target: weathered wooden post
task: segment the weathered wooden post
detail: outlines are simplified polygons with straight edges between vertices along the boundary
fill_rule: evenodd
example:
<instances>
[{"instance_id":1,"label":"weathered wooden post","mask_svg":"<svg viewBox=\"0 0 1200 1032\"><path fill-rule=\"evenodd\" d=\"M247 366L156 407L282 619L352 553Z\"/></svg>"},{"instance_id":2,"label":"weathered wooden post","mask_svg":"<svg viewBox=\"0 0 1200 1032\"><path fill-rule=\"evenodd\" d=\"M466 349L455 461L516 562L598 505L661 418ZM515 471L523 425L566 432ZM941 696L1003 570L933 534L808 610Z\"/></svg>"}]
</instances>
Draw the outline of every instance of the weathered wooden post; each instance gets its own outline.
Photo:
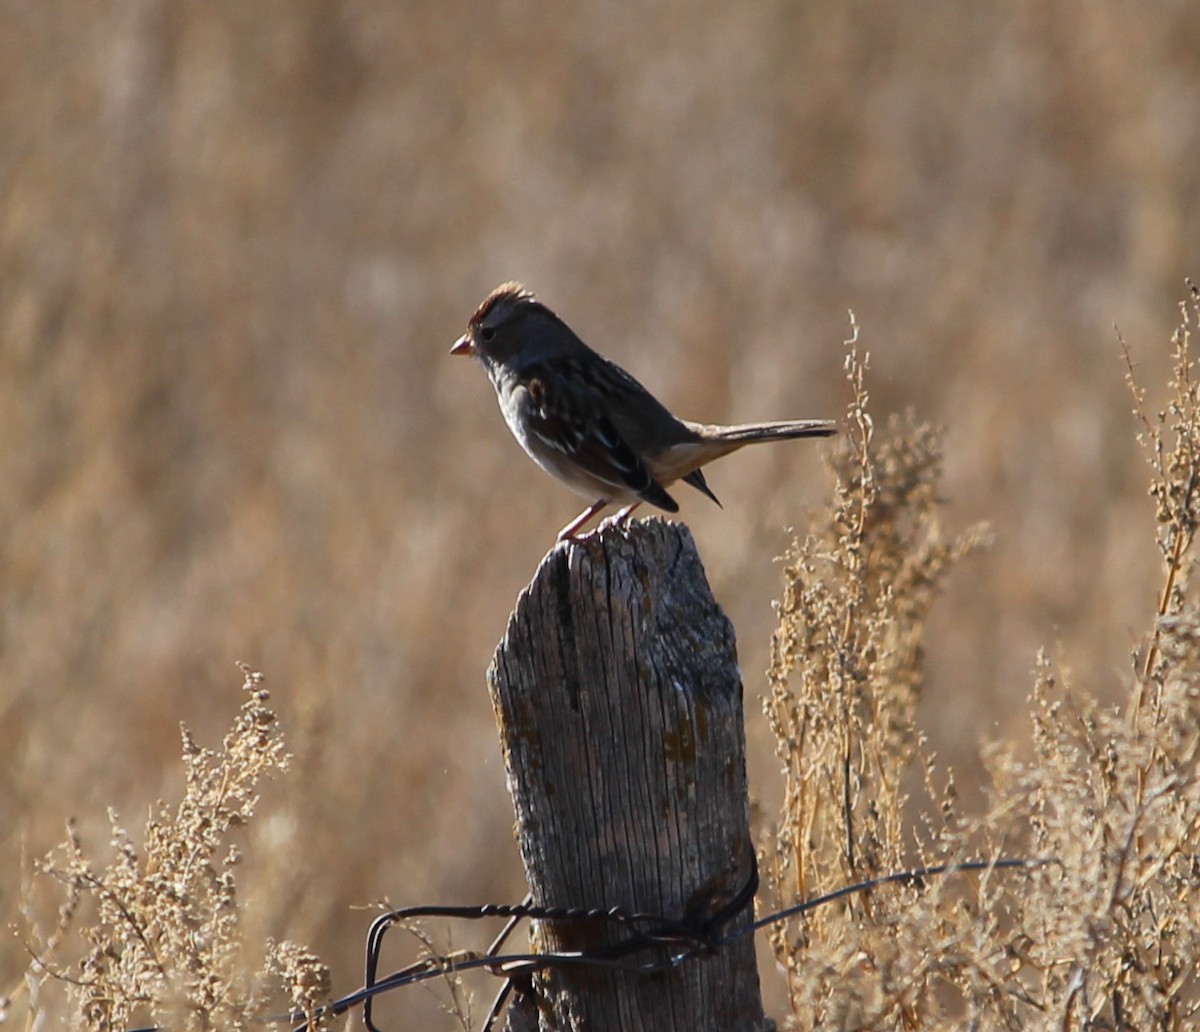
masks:
<instances>
[{"instance_id":1,"label":"weathered wooden post","mask_svg":"<svg viewBox=\"0 0 1200 1032\"><path fill-rule=\"evenodd\" d=\"M516 815L520 847L534 903L551 906L621 908L681 918L697 891L717 883L732 893L746 880L752 849L749 833L742 695L732 627L713 599L689 530L655 519L603 530L581 542L558 545L547 556L518 602L488 673ZM762 1032L764 1021L752 937L745 937L713 954L653 976L582 968L549 971L535 977L535 1001L525 997L509 1011L509 1028L591 1032ZM612 926L544 923L535 926L535 949L579 950L623 938ZM730 925L737 928L753 918L747 909Z\"/></svg>"}]
</instances>

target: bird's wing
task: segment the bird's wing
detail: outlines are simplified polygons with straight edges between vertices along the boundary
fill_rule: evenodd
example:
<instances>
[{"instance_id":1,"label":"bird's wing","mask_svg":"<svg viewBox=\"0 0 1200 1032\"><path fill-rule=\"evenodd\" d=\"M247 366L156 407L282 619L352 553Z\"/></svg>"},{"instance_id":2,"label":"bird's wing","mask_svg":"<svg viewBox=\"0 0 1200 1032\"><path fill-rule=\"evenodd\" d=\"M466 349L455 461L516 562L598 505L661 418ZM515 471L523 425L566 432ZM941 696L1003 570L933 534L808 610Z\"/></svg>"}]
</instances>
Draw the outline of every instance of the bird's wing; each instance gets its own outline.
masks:
<instances>
[{"instance_id":1,"label":"bird's wing","mask_svg":"<svg viewBox=\"0 0 1200 1032\"><path fill-rule=\"evenodd\" d=\"M618 431L607 413L608 405L604 396L596 386L576 374L573 366L557 367L560 363L546 363L542 366L526 370L522 380L529 397L527 427L545 445L562 453L591 476L622 491L632 491L640 498L669 512L678 512L678 505L662 485L651 475L643 458Z\"/></svg>"}]
</instances>

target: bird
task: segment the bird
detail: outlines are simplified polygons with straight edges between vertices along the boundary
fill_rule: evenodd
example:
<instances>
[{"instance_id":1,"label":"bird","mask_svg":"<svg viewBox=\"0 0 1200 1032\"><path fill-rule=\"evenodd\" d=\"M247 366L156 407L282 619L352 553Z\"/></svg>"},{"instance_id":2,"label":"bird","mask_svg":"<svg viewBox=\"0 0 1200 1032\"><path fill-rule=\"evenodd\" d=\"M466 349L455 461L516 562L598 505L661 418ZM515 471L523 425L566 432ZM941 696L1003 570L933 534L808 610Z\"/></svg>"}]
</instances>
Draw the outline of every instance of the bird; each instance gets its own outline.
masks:
<instances>
[{"instance_id":1,"label":"bird","mask_svg":"<svg viewBox=\"0 0 1200 1032\"><path fill-rule=\"evenodd\" d=\"M496 393L505 422L522 448L542 469L578 493L592 500L592 504L558 532L558 542L574 538L591 519L610 505L622 505L613 522L622 524L643 501L672 514L680 507L667 488L681 480L721 505L702 473L703 466L746 445L766 441L832 436L838 432L834 421L818 419L723 425L702 424L677 418L628 372L587 346L569 326L519 282L505 282L491 291L470 317L466 332L451 346L450 355L471 355L483 364Z\"/></svg>"}]
</instances>

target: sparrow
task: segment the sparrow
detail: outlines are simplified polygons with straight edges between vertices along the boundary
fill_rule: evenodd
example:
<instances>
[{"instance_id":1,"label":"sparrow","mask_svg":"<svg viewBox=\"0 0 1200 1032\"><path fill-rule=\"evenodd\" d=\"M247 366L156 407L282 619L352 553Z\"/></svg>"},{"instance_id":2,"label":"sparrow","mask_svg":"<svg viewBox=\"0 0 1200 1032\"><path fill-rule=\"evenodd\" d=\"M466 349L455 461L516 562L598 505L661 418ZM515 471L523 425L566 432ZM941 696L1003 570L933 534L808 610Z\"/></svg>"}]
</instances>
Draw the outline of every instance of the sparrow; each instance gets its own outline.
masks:
<instances>
[{"instance_id":1,"label":"sparrow","mask_svg":"<svg viewBox=\"0 0 1200 1032\"><path fill-rule=\"evenodd\" d=\"M571 539L595 516L611 504L624 506L614 518L620 524L644 501L672 514L680 507L666 489L680 480L721 504L705 480L701 467L750 443L835 435L833 420L796 420L730 425L706 425L677 418L629 373L591 349L559 318L520 283L507 282L494 289L475 310L464 333L449 350L451 355L472 355L481 362L489 376L508 427L523 449L541 468L593 503L559 532L558 541Z\"/></svg>"}]
</instances>

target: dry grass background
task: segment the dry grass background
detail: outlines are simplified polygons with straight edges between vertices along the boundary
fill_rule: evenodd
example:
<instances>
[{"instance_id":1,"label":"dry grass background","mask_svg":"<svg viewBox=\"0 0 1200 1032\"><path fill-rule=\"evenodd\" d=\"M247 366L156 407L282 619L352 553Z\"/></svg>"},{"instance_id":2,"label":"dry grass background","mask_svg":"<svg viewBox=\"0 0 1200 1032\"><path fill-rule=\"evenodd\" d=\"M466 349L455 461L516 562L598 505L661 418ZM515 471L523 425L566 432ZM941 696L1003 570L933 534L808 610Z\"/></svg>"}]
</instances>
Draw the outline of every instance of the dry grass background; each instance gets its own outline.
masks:
<instances>
[{"instance_id":1,"label":"dry grass background","mask_svg":"<svg viewBox=\"0 0 1200 1032\"><path fill-rule=\"evenodd\" d=\"M577 500L530 465L504 431L484 376L444 353L485 291L505 278L522 278L578 330L691 419L839 416L849 400L841 368L849 307L865 329L876 417L909 407L946 427L944 490L955 526L988 519L996 544L956 569L925 633L929 681L913 718L969 800L984 781L978 742L986 736L1029 744L1028 699L1038 647L1048 645L1094 695L1116 697L1162 578L1112 323L1118 323L1151 385L1164 382L1182 282L1200 258L1200 25L1188 3L1017 2L993 8L828 3L611 5L144 2L89 6L7 0L0 38L0 879L0 919L19 923L22 893L37 907L54 895L29 872L73 814L86 844L103 847L110 804L135 826L156 798L181 794L178 721L212 744L241 705L237 659L264 671L295 759L287 776L266 784L239 879L263 932L313 944L349 989L371 901L518 899L523 892L483 671L516 595ZM752 452L714 467L711 481L727 508L685 500L715 591L737 626L748 694L764 693L780 552L833 487L813 449L799 445ZM771 809L781 795L769 728L751 704L752 785ZM0 969L17 979L27 957L18 936L0 944Z\"/></svg>"}]
</instances>

